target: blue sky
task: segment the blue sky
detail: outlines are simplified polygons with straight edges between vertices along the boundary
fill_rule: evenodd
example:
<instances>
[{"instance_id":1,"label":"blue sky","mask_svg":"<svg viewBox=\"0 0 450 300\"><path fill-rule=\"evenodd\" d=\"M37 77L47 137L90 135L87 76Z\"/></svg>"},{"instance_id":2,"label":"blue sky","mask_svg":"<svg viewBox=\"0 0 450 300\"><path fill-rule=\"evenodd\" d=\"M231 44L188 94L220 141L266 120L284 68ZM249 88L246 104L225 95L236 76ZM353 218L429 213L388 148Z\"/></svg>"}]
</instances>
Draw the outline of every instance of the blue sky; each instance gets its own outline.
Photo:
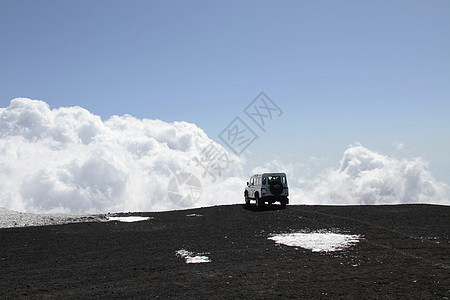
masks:
<instances>
[{"instance_id":1,"label":"blue sky","mask_svg":"<svg viewBox=\"0 0 450 300\"><path fill-rule=\"evenodd\" d=\"M261 161L277 158L290 162L307 162L312 156L323 159L326 166L336 167L347 145L358 142L379 153L401 157L423 157L428 160L438 179L450 183L450 13L450 1L69 1L11 1L0 2L0 105L6 107L11 99L21 97L44 100L52 107L79 105L106 119L113 115L131 114L136 117L196 123L213 139L237 116L243 116L243 110L261 91L265 91L283 110L283 115L272 123L266 132L257 131L260 138L248 148ZM394 148L393 142L404 143L402 151Z\"/></svg>"}]
</instances>

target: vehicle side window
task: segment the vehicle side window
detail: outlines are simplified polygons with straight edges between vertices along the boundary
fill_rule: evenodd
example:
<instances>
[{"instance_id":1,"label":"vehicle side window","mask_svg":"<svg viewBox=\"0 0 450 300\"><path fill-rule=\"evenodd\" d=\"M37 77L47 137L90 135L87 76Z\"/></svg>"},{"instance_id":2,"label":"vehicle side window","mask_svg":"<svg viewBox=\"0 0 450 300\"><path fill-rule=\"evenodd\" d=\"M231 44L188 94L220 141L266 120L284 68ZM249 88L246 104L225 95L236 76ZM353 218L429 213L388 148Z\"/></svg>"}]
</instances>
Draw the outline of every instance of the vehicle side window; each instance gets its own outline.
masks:
<instances>
[{"instance_id":1,"label":"vehicle side window","mask_svg":"<svg viewBox=\"0 0 450 300\"><path fill-rule=\"evenodd\" d=\"M282 183L284 184L288 183L286 181L286 177L283 176L282 179Z\"/></svg>"},{"instance_id":2,"label":"vehicle side window","mask_svg":"<svg viewBox=\"0 0 450 300\"><path fill-rule=\"evenodd\" d=\"M262 184L265 185L266 183L266 177L263 177L262 180Z\"/></svg>"},{"instance_id":3,"label":"vehicle side window","mask_svg":"<svg viewBox=\"0 0 450 300\"><path fill-rule=\"evenodd\" d=\"M253 176L250 180L250 185L254 185L254 178Z\"/></svg>"}]
</instances>

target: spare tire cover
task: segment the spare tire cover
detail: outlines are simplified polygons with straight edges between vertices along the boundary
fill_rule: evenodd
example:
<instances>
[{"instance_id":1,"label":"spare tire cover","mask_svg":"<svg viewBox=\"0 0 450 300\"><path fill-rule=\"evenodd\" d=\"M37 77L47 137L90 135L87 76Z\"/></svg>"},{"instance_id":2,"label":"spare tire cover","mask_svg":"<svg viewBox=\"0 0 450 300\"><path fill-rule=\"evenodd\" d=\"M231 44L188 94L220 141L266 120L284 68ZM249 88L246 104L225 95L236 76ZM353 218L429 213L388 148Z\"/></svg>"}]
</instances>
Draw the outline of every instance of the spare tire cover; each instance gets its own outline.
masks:
<instances>
[{"instance_id":1,"label":"spare tire cover","mask_svg":"<svg viewBox=\"0 0 450 300\"><path fill-rule=\"evenodd\" d=\"M275 181L270 183L270 191L273 195L277 195L281 194L283 190L283 186L281 182L279 181Z\"/></svg>"}]
</instances>

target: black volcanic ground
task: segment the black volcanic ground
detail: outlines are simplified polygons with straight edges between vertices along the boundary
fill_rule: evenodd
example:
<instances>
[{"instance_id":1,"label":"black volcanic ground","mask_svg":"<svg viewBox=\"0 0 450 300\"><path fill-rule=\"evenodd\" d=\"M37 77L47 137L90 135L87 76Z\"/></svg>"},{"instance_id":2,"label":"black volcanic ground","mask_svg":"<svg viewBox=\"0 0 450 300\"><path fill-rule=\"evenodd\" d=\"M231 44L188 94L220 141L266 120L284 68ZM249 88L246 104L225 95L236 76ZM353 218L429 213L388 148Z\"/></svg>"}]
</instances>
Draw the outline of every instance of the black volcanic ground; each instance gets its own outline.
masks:
<instances>
[{"instance_id":1,"label":"black volcanic ground","mask_svg":"<svg viewBox=\"0 0 450 300\"><path fill-rule=\"evenodd\" d=\"M132 223L111 222L101 223L85 223L23 228L0 229L0 299L33 298L38 299L87 298L184 298L197 299L280 298L331 299L344 298L363 299L372 298L395 299L450 299L450 207L426 205L374 206L289 206L284 211L273 205L257 212L253 206L231 205L181 211L154 213L135 213L131 215L150 216L155 219ZM344 233L363 235L363 240L345 251L324 253L276 244L267 238L272 234L295 231L312 231L324 229ZM200 264L186 264L184 259L174 254L181 249L199 253L207 252L211 262ZM196 213L203 216L188 216Z\"/></svg>"}]
</instances>

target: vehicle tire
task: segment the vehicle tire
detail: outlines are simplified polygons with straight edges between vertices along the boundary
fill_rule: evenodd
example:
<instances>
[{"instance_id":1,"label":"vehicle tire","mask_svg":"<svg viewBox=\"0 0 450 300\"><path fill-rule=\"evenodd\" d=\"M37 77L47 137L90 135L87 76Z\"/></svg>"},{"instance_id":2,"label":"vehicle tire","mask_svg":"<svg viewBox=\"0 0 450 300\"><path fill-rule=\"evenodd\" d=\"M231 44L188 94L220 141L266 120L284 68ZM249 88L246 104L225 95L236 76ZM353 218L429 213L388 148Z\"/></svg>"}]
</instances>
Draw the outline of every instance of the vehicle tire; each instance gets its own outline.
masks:
<instances>
[{"instance_id":1,"label":"vehicle tire","mask_svg":"<svg viewBox=\"0 0 450 300\"><path fill-rule=\"evenodd\" d=\"M247 193L246 192L244 196L245 198L245 203L246 205L250 205L250 200Z\"/></svg>"},{"instance_id":2,"label":"vehicle tire","mask_svg":"<svg viewBox=\"0 0 450 300\"><path fill-rule=\"evenodd\" d=\"M275 182L271 182L269 187L270 191L273 195L280 195L282 193L283 189L283 184L279 181L273 181Z\"/></svg>"},{"instance_id":3,"label":"vehicle tire","mask_svg":"<svg viewBox=\"0 0 450 300\"><path fill-rule=\"evenodd\" d=\"M256 194L255 197L256 202L256 206L258 209L264 206L264 201L260 199L258 194Z\"/></svg>"},{"instance_id":4,"label":"vehicle tire","mask_svg":"<svg viewBox=\"0 0 450 300\"><path fill-rule=\"evenodd\" d=\"M287 201L288 203L287 198L282 198L280 201L281 207L282 209L286 208L287 203Z\"/></svg>"}]
</instances>

